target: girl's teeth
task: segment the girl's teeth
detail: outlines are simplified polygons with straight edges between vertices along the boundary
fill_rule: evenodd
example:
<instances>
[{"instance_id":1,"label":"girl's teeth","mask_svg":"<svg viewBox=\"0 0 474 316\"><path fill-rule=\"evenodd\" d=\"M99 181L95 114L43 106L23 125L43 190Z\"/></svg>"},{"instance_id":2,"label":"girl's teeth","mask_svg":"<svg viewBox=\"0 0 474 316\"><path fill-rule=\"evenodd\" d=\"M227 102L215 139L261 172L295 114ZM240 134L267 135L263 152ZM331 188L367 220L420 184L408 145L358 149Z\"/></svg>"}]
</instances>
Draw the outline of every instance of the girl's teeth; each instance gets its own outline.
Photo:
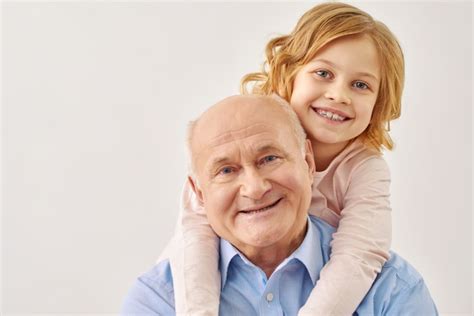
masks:
<instances>
[{"instance_id":1,"label":"girl's teeth","mask_svg":"<svg viewBox=\"0 0 474 316\"><path fill-rule=\"evenodd\" d=\"M318 114L319 114L324 117L330 119L334 121L343 121L345 118L346 117L340 116L338 114L327 111L321 110L317 110Z\"/></svg>"}]
</instances>

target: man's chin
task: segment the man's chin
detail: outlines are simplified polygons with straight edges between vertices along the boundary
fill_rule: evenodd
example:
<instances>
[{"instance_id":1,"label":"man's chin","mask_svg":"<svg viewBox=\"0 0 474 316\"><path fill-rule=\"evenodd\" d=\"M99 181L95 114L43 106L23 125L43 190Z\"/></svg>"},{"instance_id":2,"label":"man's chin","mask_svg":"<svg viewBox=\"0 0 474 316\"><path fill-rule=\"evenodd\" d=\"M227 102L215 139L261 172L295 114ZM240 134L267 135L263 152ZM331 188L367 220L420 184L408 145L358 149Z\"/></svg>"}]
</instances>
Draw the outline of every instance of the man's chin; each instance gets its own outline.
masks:
<instances>
[{"instance_id":1,"label":"man's chin","mask_svg":"<svg viewBox=\"0 0 474 316\"><path fill-rule=\"evenodd\" d=\"M235 236L239 241L247 246L257 248L265 248L277 244L281 241L282 237L287 234L287 227L280 222L276 221L266 220L268 221L260 221L251 225L240 226L240 225L236 227Z\"/></svg>"}]
</instances>

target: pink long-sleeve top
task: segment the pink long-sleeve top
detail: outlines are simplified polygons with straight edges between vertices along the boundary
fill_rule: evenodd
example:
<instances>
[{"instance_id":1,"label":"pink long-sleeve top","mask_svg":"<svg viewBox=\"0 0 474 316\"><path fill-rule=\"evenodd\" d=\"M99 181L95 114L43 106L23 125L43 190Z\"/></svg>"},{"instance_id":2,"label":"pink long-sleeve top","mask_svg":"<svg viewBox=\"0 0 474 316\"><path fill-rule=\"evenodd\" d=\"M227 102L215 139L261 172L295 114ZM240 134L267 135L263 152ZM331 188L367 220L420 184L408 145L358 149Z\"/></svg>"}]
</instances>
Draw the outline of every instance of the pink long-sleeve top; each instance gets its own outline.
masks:
<instances>
[{"instance_id":1,"label":"pink long-sleeve top","mask_svg":"<svg viewBox=\"0 0 474 316\"><path fill-rule=\"evenodd\" d=\"M309 213L322 219L338 229L333 235L331 257L320 273L320 278L299 315L351 315L370 288L377 274L388 259L391 240L391 210L389 200L390 174L386 162L378 152L369 149L357 140L343 150L324 171L316 172L314 181L312 198ZM199 204L187 182L183 190L180 218L176 234L161 257L170 259L175 291L175 303L177 315L218 315L220 280L218 269L218 240L207 222L204 210Z\"/></svg>"}]
</instances>

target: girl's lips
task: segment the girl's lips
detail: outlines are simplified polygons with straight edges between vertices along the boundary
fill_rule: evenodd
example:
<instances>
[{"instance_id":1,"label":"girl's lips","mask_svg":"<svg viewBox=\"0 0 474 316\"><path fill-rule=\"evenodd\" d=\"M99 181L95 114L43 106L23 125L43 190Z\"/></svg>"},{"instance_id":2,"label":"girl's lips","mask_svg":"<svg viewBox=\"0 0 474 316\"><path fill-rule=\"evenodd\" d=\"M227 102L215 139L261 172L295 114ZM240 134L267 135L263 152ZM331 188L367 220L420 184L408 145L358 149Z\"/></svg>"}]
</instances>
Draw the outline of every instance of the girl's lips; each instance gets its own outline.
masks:
<instances>
[{"instance_id":1,"label":"girl's lips","mask_svg":"<svg viewBox=\"0 0 474 316\"><path fill-rule=\"evenodd\" d=\"M324 110L320 108L316 108L312 107L312 109L318 117L319 117L328 123L332 124L333 125L340 125L352 119L343 113L339 111L325 110Z\"/></svg>"},{"instance_id":2,"label":"girl's lips","mask_svg":"<svg viewBox=\"0 0 474 316\"><path fill-rule=\"evenodd\" d=\"M339 116L343 117L347 119L352 119L352 117L348 114L342 111L338 110L328 107L318 107L312 106L312 109L316 112L321 111L330 112L338 115Z\"/></svg>"}]
</instances>

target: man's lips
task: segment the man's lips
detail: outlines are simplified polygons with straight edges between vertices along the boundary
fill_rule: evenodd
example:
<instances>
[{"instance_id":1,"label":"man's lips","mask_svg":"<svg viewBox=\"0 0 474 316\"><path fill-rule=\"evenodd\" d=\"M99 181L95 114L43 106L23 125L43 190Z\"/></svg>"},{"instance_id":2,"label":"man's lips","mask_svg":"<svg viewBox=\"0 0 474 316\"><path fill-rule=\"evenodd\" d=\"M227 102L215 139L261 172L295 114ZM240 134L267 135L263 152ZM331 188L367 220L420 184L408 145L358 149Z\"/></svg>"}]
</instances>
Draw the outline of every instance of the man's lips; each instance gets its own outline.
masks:
<instances>
[{"instance_id":1,"label":"man's lips","mask_svg":"<svg viewBox=\"0 0 474 316\"><path fill-rule=\"evenodd\" d=\"M280 198L274 202L250 207L240 211L239 213L250 214L261 212L268 210L278 205L279 203L283 198Z\"/></svg>"}]
</instances>

